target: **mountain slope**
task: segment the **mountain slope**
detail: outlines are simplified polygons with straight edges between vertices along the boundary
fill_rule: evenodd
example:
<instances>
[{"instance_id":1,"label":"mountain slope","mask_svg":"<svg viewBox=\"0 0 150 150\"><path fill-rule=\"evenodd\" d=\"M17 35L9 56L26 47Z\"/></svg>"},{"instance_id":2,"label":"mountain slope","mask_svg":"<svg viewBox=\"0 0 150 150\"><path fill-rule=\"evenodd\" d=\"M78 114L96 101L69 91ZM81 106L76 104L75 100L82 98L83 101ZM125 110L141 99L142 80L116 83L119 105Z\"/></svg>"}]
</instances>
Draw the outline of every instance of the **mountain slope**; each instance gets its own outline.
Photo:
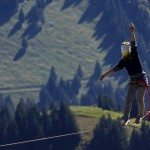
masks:
<instances>
[{"instance_id":1,"label":"mountain slope","mask_svg":"<svg viewBox=\"0 0 150 150\"><path fill-rule=\"evenodd\" d=\"M128 22L134 22L137 28L137 37L139 49L139 53L141 58L144 70L148 73L150 70L149 52L150 44L150 35L149 33L150 25L149 21L150 17L150 2L146 0L104 0L37 0L17 0L20 2L16 10L4 21L0 23L0 66L1 70L0 75L0 87L10 87L28 85L45 84L48 78L49 70L52 65L55 67L59 77L61 76L65 79L72 78L74 71L77 67L80 64L85 74L84 77L89 77L94 67L96 60L100 62L102 67L102 71L104 71L111 66L113 66L118 62L121 57L120 50L120 43L124 40L129 40ZM124 75L124 70L114 76L114 78L109 79L113 85L115 91L119 86L118 93L126 86L127 75ZM43 5L39 4L42 1L46 4ZM23 16L21 11L23 11Z\"/></svg>"},{"instance_id":2,"label":"mountain slope","mask_svg":"<svg viewBox=\"0 0 150 150\"><path fill-rule=\"evenodd\" d=\"M93 24L78 25L78 22L83 10L86 8L87 3L85 2L77 6L62 10L61 11L61 7L63 7L64 3L63 1L54 1L48 4L43 10L44 21L41 26L41 31L36 34L32 36L32 32L26 32L31 24L27 22L33 20L28 18L29 14L33 17L34 7L36 6L34 1L27 1L20 3L18 11L10 20L0 27L0 31L1 35L0 38L1 42L0 49L0 69L1 67L0 79L1 87L8 87L22 85L28 85L45 83L47 81L50 67L53 65L58 73L58 75L68 79L72 77L76 68L77 68L80 63L86 75L89 76L93 69L95 63L98 58L101 57L97 49L99 42L94 40L92 37L93 28ZM12 31L15 25L18 21L18 17L20 10L21 7L25 16L25 20L22 24L22 28L16 31L12 35ZM25 51L21 51L22 39L26 39L28 45ZM17 55L21 55L16 59Z\"/></svg>"}]
</instances>

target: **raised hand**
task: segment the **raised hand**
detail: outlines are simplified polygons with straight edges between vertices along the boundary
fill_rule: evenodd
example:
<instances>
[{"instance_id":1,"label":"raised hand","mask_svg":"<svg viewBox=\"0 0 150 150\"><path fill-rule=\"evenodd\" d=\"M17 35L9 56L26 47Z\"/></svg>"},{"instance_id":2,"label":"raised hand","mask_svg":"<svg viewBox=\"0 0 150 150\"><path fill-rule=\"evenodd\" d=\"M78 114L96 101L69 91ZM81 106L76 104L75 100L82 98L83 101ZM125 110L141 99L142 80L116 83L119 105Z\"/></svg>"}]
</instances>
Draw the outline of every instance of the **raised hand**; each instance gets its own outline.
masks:
<instances>
[{"instance_id":1,"label":"raised hand","mask_svg":"<svg viewBox=\"0 0 150 150\"><path fill-rule=\"evenodd\" d=\"M134 32L136 29L134 24L132 23L130 23L129 26L131 32Z\"/></svg>"}]
</instances>

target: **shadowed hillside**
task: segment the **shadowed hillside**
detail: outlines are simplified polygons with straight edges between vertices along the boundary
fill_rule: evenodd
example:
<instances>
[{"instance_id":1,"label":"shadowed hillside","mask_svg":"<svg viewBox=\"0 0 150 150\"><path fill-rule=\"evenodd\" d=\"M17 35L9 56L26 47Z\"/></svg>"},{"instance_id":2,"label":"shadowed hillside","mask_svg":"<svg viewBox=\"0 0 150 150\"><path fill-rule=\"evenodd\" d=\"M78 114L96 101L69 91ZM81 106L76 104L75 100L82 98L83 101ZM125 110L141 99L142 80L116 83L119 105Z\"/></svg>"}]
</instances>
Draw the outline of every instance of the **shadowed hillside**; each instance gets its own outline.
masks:
<instances>
[{"instance_id":1,"label":"shadowed hillside","mask_svg":"<svg viewBox=\"0 0 150 150\"><path fill-rule=\"evenodd\" d=\"M66 1L53 1L47 0L43 2L43 4L41 0L33 1L25 1L19 4L15 14L6 22L1 25L0 29L1 35L0 39L2 44L0 46L0 56L1 76L0 80L1 84L1 87L11 87L19 85L24 85L41 84L46 82L48 77L49 71L52 65L57 69L59 76L63 76L63 78L72 78L74 71L80 63L85 71L88 77L92 71L94 64L98 58L102 59L97 49L99 42L96 42L92 37L92 24L86 25L78 25L79 19L83 12L86 7L86 0L83 4L81 1L76 2ZM7 14L4 12L3 17ZM71 5L74 8L70 9Z\"/></svg>"},{"instance_id":2,"label":"shadowed hillside","mask_svg":"<svg viewBox=\"0 0 150 150\"><path fill-rule=\"evenodd\" d=\"M72 78L74 71L80 63L82 67L86 78L90 76L96 61L99 60L99 61L103 67L102 70L105 71L110 66L114 66L119 60L121 56L120 51L120 43L124 40L129 40L128 24L132 21L137 26L137 37L140 56L145 70L149 72L150 61L149 60L150 36L149 32L150 26L149 22L150 16L150 2L145 0L110 0L55 0L35 0L25 1L22 0L13 2L13 7L8 7L10 14L6 13L6 9L1 9L0 22L0 32L1 34L0 39L2 44L0 46L0 57L1 77L0 79L1 87L8 87L37 84L42 84L46 82L48 77L50 67L54 65L59 75L66 79ZM120 77L124 72L119 72L111 82L116 86L119 82L122 88L126 85L121 83L127 80L127 76ZM0 7L4 6L12 6L12 1L8 4L1 0Z\"/></svg>"},{"instance_id":3,"label":"shadowed hillside","mask_svg":"<svg viewBox=\"0 0 150 150\"><path fill-rule=\"evenodd\" d=\"M134 22L137 28L137 38L139 50L139 53L143 63L143 67L148 73L149 71L149 51L148 51L150 47L149 44L149 27L150 25L148 21L150 17L150 11L149 7L150 5L148 1L141 1L137 0L125 1L116 0L108 1L89 0L87 9L85 11L79 21L79 24L92 22L95 20L96 23L93 34L93 38L96 40L102 39L102 41L98 47L101 51L106 51L107 49L107 54L104 58L104 66L109 65L113 66L118 62L120 57L121 57L120 52L120 43L124 40L130 40L129 30L128 29L128 25L130 22ZM126 78L127 77L122 77L121 82L125 80ZM118 73L118 75L122 74L124 73Z\"/></svg>"}]
</instances>

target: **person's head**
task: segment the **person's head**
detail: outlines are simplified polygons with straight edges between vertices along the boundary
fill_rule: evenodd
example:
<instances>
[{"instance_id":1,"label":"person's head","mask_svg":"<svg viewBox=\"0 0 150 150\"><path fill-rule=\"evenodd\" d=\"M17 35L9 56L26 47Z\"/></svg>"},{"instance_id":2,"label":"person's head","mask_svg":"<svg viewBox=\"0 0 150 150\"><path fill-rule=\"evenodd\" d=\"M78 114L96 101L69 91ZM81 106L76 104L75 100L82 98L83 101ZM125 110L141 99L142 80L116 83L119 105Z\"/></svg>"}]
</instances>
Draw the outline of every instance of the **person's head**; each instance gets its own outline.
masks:
<instances>
[{"instance_id":1,"label":"person's head","mask_svg":"<svg viewBox=\"0 0 150 150\"><path fill-rule=\"evenodd\" d=\"M121 43L121 52L123 57L125 57L129 56L129 55L131 51L131 46L130 42L126 41L125 41Z\"/></svg>"}]
</instances>

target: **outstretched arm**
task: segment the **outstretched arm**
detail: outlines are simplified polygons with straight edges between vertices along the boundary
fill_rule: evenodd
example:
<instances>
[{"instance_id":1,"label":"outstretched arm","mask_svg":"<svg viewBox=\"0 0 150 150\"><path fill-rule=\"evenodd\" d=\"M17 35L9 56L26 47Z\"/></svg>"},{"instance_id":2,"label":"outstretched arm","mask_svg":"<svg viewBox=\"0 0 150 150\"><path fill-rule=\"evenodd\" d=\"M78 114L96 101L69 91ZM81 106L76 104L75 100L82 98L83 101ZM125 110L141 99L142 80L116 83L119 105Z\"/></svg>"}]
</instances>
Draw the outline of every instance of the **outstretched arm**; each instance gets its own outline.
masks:
<instances>
[{"instance_id":1,"label":"outstretched arm","mask_svg":"<svg viewBox=\"0 0 150 150\"><path fill-rule=\"evenodd\" d=\"M130 22L129 27L131 34L131 42L134 41L136 42L136 38L135 31L136 29L133 23L131 23Z\"/></svg>"},{"instance_id":2,"label":"outstretched arm","mask_svg":"<svg viewBox=\"0 0 150 150\"><path fill-rule=\"evenodd\" d=\"M101 81L107 76L109 76L115 72L113 68L107 71L101 75L100 80Z\"/></svg>"}]
</instances>

